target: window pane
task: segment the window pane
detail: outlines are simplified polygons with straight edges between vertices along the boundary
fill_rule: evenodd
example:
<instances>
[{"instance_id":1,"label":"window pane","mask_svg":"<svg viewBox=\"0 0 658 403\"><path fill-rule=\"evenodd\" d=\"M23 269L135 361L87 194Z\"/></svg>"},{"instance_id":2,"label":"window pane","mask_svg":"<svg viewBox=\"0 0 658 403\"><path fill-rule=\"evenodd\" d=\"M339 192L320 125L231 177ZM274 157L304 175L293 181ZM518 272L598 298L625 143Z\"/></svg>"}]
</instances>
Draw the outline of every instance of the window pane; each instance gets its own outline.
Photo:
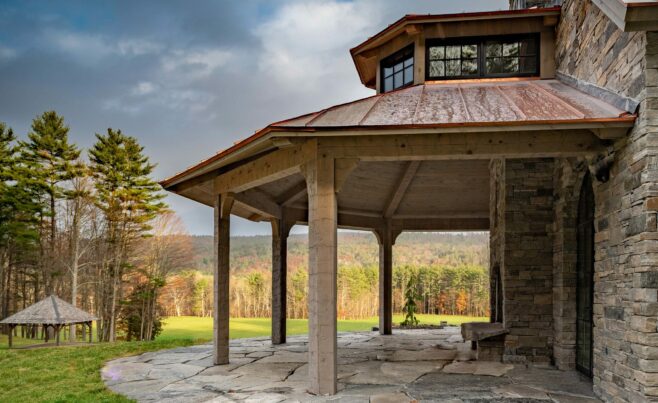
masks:
<instances>
[{"instance_id":1,"label":"window pane","mask_svg":"<svg viewBox=\"0 0 658 403\"><path fill-rule=\"evenodd\" d=\"M536 55L537 51L536 40L528 38L521 41L520 45L520 49L521 55Z\"/></svg>"},{"instance_id":2,"label":"window pane","mask_svg":"<svg viewBox=\"0 0 658 403\"><path fill-rule=\"evenodd\" d=\"M447 60L448 59L459 59L460 57L460 46L446 46L446 51L445 51Z\"/></svg>"},{"instance_id":3,"label":"window pane","mask_svg":"<svg viewBox=\"0 0 658 403\"><path fill-rule=\"evenodd\" d=\"M463 45L462 48L462 52L461 57L464 58L476 58L477 56L477 45Z\"/></svg>"},{"instance_id":4,"label":"window pane","mask_svg":"<svg viewBox=\"0 0 658 403\"><path fill-rule=\"evenodd\" d=\"M503 58L502 72L506 73L517 73L519 68L519 59L515 57L511 58Z\"/></svg>"},{"instance_id":5,"label":"window pane","mask_svg":"<svg viewBox=\"0 0 658 403\"><path fill-rule=\"evenodd\" d=\"M384 92L387 92L393 89L393 78L392 76L384 79Z\"/></svg>"},{"instance_id":6,"label":"window pane","mask_svg":"<svg viewBox=\"0 0 658 403\"><path fill-rule=\"evenodd\" d=\"M513 42L515 43L507 43L503 44L503 56L518 56L518 42Z\"/></svg>"},{"instance_id":7,"label":"window pane","mask_svg":"<svg viewBox=\"0 0 658 403\"><path fill-rule=\"evenodd\" d=\"M488 58L486 61L486 72L490 74L497 74L502 72L502 59L500 58Z\"/></svg>"},{"instance_id":8,"label":"window pane","mask_svg":"<svg viewBox=\"0 0 658 403\"><path fill-rule=\"evenodd\" d=\"M477 59L467 59L462 61L462 75L472 75L477 74L478 69L477 66Z\"/></svg>"},{"instance_id":9,"label":"window pane","mask_svg":"<svg viewBox=\"0 0 658 403\"><path fill-rule=\"evenodd\" d=\"M430 60L434 60L443 59L445 58L445 54L444 47L442 46L433 46L429 48L429 52Z\"/></svg>"},{"instance_id":10,"label":"window pane","mask_svg":"<svg viewBox=\"0 0 658 403\"><path fill-rule=\"evenodd\" d=\"M413 64L412 66L406 67L404 71L404 83L405 85L413 82Z\"/></svg>"},{"instance_id":11,"label":"window pane","mask_svg":"<svg viewBox=\"0 0 658 403\"><path fill-rule=\"evenodd\" d=\"M445 66L443 61L431 61L430 64L430 77L441 77L445 76Z\"/></svg>"},{"instance_id":12,"label":"window pane","mask_svg":"<svg viewBox=\"0 0 658 403\"><path fill-rule=\"evenodd\" d=\"M491 42L486 44L486 56L489 57L498 57L502 55L502 44L498 43Z\"/></svg>"},{"instance_id":13,"label":"window pane","mask_svg":"<svg viewBox=\"0 0 658 403\"><path fill-rule=\"evenodd\" d=\"M524 57L520 58L520 66L519 71L522 73L536 73L537 71L537 64L535 55L530 57Z\"/></svg>"},{"instance_id":14,"label":"window pane","mask_svg":"<svg viewBox=\"0 0 658 403\"><path fill-rule=\"evenodd\" d=\"M404 66L405 68L413 65L414 61L413 57L410 58L404 61Z\"/></svg>"},{"instance_id":15,"label":"window pane","mask_svg":"<svg viewBox=\"0 0 658 403\"><path fill-rule=\"evenodd\" d=\"M446 76L460 76L461 74L461 64L460 60L449 60L447 61L446 62Z\"/></svg>"},{"instance_id":16,"label":"window pane","mask_svg":"<svg viewBox=\"0 0 658 403\"><path fill-rule=\"evenodd\" d=\"M403 84L403 72L401 71L394 73L394 88L398 88L402 86Z\"/></svg>"},{"instance_id":17,"label":"window pane","mask_svg":"<svg viewBox=\"0 0 658 403\"><path fill-rule=\"evenodd\" d=\"M403 64L402 62L395 64L393 68L394 72L398 72L402 70L403 66Z\"/></svg>"},{"instance_id":18,"label":"window pane","mask_svg":"<svg viewBox=\"0 0 658 403\"><path fill-rule=\"evenodd\" d=\"M391 67L385 67L383 71L384 71L384 77L388 77L388 76L392 75L393 71L393 68Z\"/></svg>"}]
</instances>

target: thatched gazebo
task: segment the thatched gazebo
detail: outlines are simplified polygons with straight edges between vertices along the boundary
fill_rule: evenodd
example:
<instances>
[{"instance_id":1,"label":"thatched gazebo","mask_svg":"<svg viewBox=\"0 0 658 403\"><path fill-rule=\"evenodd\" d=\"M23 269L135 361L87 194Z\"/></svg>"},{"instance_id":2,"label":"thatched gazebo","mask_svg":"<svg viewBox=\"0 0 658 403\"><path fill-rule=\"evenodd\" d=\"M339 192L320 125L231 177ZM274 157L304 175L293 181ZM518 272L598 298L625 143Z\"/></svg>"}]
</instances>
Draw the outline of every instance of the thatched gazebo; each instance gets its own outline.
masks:
<instances>
[{"instance_id":1,"label":"thatched gazebo","mask_svg":"<svg viewBox=\"0 0 658 403\"><path fill-rule=\"evenodd\" d=\"M83 324L89 326L89 342L92 343L92 321L97 320L96 317L72 305L53 295L44 299L17 313L1 321L0 324L9 325L8 340L9 348L12 348L12 339L13 329L19 325L43 325L46 335L48 327L53 327L56 336L56 344L59 345L60 339L59 337L61 328L67 325Z\"/></svg>"}]
</instances>

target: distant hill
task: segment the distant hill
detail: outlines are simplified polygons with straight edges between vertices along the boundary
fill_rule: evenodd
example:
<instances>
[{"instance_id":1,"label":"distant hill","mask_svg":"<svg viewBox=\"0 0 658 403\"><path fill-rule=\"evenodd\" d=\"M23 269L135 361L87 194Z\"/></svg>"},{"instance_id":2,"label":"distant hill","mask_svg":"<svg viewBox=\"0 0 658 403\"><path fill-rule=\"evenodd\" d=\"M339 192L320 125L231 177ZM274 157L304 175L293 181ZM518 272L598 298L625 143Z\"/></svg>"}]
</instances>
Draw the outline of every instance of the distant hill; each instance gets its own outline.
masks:
<instances>
[{"instance_id":1,"label":"distant hill","mask_svg":"<svg viewBox=\"0 0 658 403\"><path fill-rule=\"evenodd\" d=\"M394 265L399 266L409 265L413 266L454 265L469 264L487 267L489 258L489 238L487 233L404 233L397 240L394 250ZM252 269L268 269L271 264L271 236L242 236L231 238L231 269L237 272ZM338 260L340 266L365 267L377 266L379 256L376 238L371 233L339 232L338 239ZM192 268L208 273L212 272L213 252L213 238L209 236L191 236L192 242L195 252L195 260ZM288 260L290 269L307 266L307 251L308 239L307 235L291 235L288 242Z\"/></svg>"}]
</instances>

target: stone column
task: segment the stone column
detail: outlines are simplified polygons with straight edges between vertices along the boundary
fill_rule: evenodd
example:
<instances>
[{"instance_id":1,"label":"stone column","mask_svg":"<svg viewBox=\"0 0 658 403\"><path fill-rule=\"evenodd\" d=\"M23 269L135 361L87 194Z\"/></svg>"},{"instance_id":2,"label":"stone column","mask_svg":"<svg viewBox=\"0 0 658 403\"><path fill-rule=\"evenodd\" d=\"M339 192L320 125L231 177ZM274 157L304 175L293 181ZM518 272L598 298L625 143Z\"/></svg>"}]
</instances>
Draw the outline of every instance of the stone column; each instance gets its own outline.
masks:
<instances>
[{"instance_id":1,"label":"stone column","mask_svg":"<svg viewBox=\"0 0 658 403\"><path fill-rule=\"evenodd\" d=\"M337 281L337 203L334 180L334 158L318 153L317 158L309 163L305 170L308 192L309 217L309 370L310 392L318 395L335 394L337 389L336 295Z\"/></svg>"},{"instance_id":2,"label":"stone column","mask_svg":"<svg viewBox=\"0 0 658 403\"><path fill-rule=\"evenodd\" d=\"M271 221L272 227L272 327L271 332L272 344L282 344L286 342L287 288L287 240L290 228L282 215L282 219L274 219Z\"/></svg>"},{"instance_id":3,"label":"stone column","mask_svg":"<svg viewBox=\"0 0 658 403\"><path fill-rule=\"evenodd\" d=\"M214 365L229 364L229 287L230 265L229 261L230 251L230 214L234 199L231 194L221 194L216 197L214 209L214 239L215 259L214 276L213 280L214 284L213 330L214 352Z\"/></svg>"},{"instance_id":4,"label":"stone column","mask_svg":"<svg viewBox=\"0 0 658 403\"><path fill-rule=\"evenodd\" d=\"M388 335L392 334L392 249L394 242L389 221L382 230L378 231L379 251L379 332L383 335Z\"/></svg>"}]
</instances>

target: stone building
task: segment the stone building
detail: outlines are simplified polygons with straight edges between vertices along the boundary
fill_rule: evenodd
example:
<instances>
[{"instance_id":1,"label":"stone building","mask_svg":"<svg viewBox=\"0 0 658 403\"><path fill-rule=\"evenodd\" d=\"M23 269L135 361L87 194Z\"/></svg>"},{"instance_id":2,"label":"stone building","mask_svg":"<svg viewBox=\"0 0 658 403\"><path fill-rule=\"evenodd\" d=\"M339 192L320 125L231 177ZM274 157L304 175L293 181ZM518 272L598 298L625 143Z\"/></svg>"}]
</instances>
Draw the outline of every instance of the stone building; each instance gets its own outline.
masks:
<instances>
[{"instance_id":1,"label":"stone building","mask_svg":"<svg viewBox=\"0 0 658 403\"><path fill-rule=\"evenodd\" d=\"M354 228L374 231L380 244L380 333L391 333L391 280L393 244L401 231L487 230L491 233L491 316L507 333L479 344L481 357L518 363L547 364L592 376L594 392L606 401L658 400L658 31L658 1L628 2L624 0L567 0L561 3L510 1L511 10L447 15L407 15L350 51L362 83L377 92L375 96L273 124L232 147L162 182L164 188L214 208L216 229L215 312L215 364L228 363L229 214L272 223L273 245L273 343L285 343L286 240L292 224L309 225L309 390L322 395L336 392L336 228Z\"/></svg>"}]
</instances>

